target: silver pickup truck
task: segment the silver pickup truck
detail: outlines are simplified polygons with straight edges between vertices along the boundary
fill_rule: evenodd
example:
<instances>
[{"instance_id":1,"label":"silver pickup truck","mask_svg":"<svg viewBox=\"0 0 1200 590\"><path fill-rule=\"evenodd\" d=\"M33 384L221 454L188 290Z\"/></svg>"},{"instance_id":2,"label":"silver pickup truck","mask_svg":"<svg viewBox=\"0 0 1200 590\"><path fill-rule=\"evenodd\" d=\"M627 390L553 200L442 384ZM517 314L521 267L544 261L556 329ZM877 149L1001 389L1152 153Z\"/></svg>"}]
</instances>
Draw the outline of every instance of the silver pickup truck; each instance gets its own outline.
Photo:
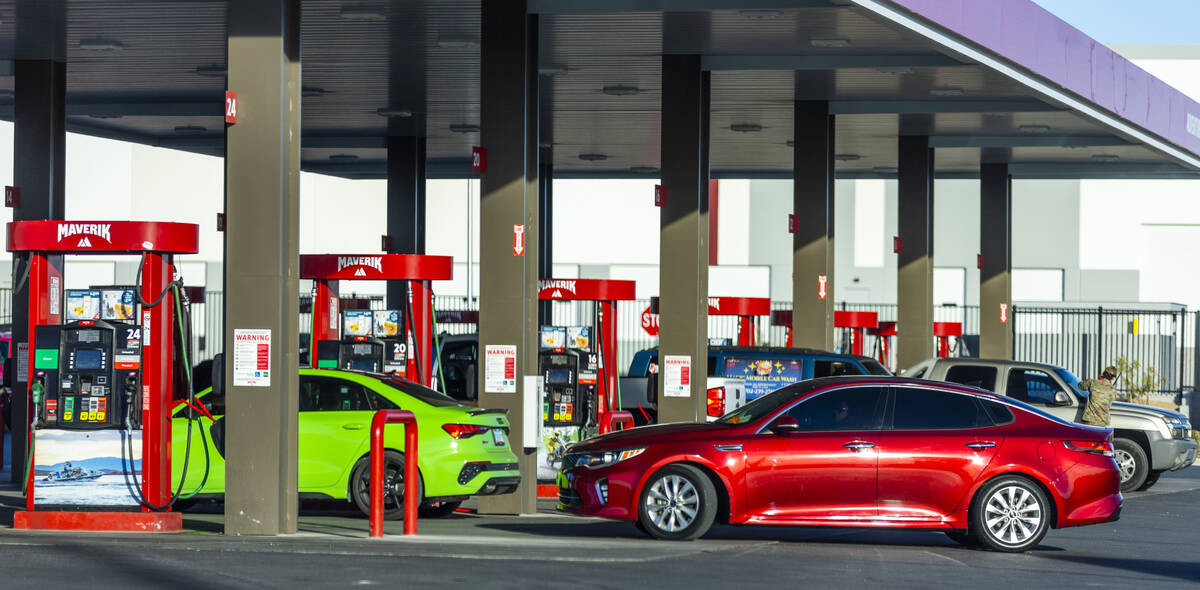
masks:
<instances>
[{"instance_id":1,"label":"silver pickup truck","mask_svg":"<svg viewBox=\"0 0 1200 590\"><path fill-rule=\"evenodd\" d=\"M903 372L901 376L951 382L982 388L1031 404L1049 413L1079 423L1088 393L1079 386L1079 380L1066 369L1049 364L968 358L943 358L924 361ZM1121 492L1147 489L1157 481L1162 472L1189 467L1196 460L1197 444L1191 437L1191 425L1186 415L1156 407L1120 402L1116 402L1110 410L1115 458L1121 471Z\"/></svg>"}]
</instances>

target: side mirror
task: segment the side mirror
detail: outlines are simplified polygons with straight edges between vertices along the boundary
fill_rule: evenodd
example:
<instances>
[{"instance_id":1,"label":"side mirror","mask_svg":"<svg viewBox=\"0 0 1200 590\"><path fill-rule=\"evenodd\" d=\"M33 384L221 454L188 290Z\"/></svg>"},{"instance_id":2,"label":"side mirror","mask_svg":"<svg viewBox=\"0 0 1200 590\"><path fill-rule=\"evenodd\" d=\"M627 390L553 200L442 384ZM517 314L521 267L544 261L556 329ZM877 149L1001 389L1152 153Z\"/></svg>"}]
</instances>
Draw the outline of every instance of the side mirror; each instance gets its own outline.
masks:
<instances>
[{"instance_id":1,"label":"side mirror","mask_svg":"<svg viewBox=\"0 0 1200 590\"><path fill-rule=\"evenodd\" d=\"M225 384L224 375L224 353L219 353L214 356L212 363L211 376L212 394L216 396L223 396L225 392L224 388Z\"/></svg>"},{"instance_id":2,"label":"side mirror","mask_svg":"<svg viewBox=\"0 0 1200 590\"><path fill-rule=\"evenodd\" d=\"M1054 396L1054 405L1059 406L1063 406L1070 405L1072 401L1070 395L1063 391L1057 391Z\"/></svg>"},{"instance_id":3,"label":"side mirror","mask_svg":"<svg viewBox=\"0 0 1200 590\"><path fill-rule=\"evenodd\" d=\"M769 427L772 432L778 435L782 435L799 432L799 424L795 418L789 415L784 415L777 418Z\"/></svg>"}]
</instances>

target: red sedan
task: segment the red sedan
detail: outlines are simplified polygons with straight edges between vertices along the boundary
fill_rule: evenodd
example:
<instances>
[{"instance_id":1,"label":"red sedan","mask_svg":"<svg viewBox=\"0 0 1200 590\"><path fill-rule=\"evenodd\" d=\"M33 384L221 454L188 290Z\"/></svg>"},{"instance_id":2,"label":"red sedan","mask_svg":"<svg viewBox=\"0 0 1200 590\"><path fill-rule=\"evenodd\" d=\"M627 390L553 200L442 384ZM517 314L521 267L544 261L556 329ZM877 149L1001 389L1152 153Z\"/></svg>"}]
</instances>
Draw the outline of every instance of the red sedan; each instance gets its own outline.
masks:
<instances>
[{"instance_id":1,"label":"red sedan","mask_svg":"<svg viewBox=\"0 0 1200 590\"><path fill-rule=\"evenodd\" d=\"M632 521L655 538L683 540L701 537L713 523L921 528L942 530L954 540L1002 551L1023 551L1036 546L1049 529L1116 521L1122 504L1119 471L1113 459L1110 430L1069 423L1026 404L977 389L909 379L856 377L818 379L781 388L709 424L665 424L616 432L579 443L566 453L559 476L559 508L573 513Z\"/></svg>"}]
</instances>

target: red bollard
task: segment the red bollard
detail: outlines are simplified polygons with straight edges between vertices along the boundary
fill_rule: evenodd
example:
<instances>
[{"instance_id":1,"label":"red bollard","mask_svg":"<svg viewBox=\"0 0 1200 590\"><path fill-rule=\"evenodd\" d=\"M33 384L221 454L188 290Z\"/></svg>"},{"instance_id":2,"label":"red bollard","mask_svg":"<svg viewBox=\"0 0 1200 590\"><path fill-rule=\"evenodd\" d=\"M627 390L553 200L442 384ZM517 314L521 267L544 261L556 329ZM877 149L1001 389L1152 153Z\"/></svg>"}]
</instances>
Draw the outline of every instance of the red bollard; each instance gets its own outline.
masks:
<instances>
[{"instance_id":1,"label":"red bollard","mask_svg":"<svg viewBox=\"0 0 1200 590\"><path fill-rule=\"evenodd\" d=\"M383 443L384 425L390 423L404 423L405 440L404 505L404 516L403 535L415 535L418 529L416 524L418 506L417 489L418 475L417 456L417 439L418 431L416 419L412 411L398 410L379 410L373 415L371 427L370 458L370 507L369 524L371 537L383 537L384 447Z\"/></svg>"},{"instance_id":2,"label":"red bollard","mask_svg":"<svg viewBox=\"0 0 1200 590\"><path fill-rule=\"evenodd\" d=\"M626 424L633 428L634 422L631 412L627 411L614 411L608 413L602 425L601 434L614 431L614 427L618 424Z\"/></svg>"}]
</instances>

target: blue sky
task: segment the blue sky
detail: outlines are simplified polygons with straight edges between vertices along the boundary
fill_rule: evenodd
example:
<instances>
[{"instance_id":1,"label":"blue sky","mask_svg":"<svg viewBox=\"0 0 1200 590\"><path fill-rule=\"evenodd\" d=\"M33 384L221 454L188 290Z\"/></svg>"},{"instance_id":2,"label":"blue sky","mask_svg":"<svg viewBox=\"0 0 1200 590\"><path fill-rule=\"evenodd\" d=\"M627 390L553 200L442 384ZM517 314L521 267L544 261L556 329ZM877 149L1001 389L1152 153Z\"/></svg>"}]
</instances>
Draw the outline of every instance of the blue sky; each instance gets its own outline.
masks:
<instances>
[{"instance_id":1,"label":"blue sky","mask_svg":"<svg viewBox=\"0 0 1200 590\"><path fill-rule=\"evenodd\" d=\"M1200 30L1196 25L1200 20L1200 0L1034 0L1035 2L1100 42L1108 44L1200 44Z\"/></svg>"}]
</instances>

